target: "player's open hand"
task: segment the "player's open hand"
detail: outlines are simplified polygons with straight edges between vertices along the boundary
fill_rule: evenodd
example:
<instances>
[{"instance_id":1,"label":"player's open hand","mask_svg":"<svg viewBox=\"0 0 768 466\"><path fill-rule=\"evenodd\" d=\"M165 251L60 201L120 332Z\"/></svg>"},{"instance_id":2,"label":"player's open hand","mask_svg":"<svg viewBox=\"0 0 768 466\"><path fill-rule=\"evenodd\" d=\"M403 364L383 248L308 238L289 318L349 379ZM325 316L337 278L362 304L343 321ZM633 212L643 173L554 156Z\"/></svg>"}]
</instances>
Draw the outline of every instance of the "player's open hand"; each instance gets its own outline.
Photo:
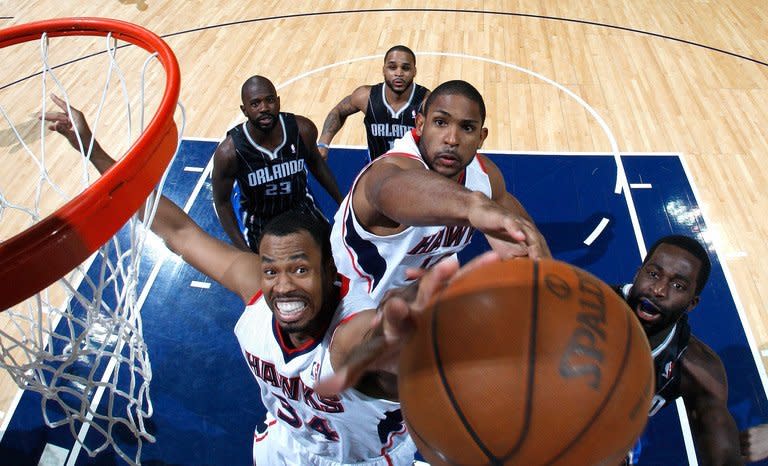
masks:
<instances>
[{"instance_id":1,"label":"player's open hand","mask_svg":"<svg viewBox=\"0 0 768 466\"><path fill-rule=\"evenodd\" d=\"M92 137L92 133L82 112L71 106L68 107L66 102L62 99L55 95L51 95L52 101L63 111L53 111L47 112L41 118L49 123L47 128L62 134L77 151L87 150Z\"/></svg>"},{"instance_id":2,"label":"player's open hand","mask_svg":"<svg viewBox=\"0 0 768 466\"><path fill-rule=\"evenodd\" d=\"M315 391L322 395L331 395L355 386L365 372L386 372L396 374L400 350L411 335L419 330L416 325L416 318L434 299L436 295L453 281L475 268L500 259L498 253L491 251L478 256L461 268L456 260L443 260L421 276L416 294L406 290L390 292L376 311L370 314L370 324L359 344L350 350L341 367L335 369L335 373L331 376L320 380L314 387Z\"/></svg>"}]
</instances>

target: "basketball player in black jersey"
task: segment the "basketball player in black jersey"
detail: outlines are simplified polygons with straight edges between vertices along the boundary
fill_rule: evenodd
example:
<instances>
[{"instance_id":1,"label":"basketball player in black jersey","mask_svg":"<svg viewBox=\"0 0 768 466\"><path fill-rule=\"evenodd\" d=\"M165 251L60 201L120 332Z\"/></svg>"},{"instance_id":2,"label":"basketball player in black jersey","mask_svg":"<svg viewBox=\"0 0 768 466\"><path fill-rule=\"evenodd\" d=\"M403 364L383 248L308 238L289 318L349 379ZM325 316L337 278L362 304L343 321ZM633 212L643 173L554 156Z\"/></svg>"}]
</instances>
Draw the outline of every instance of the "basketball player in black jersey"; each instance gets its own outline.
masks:
<instances>
[{"instance_id":1,"label":"basketball player in black jersey","mask_svg":"<svg viewBox=\"0 0 768 466\"><path fill-rule=\"evenodd\" d=\"M735 422L727 408L728 390L725 369L719 356L708 346L691 334L687 315L699 302L700 294L708 279L711 267L707 252L694 238L678 235L671 235L660 239L652 246L635 277L632 284L617 288L641 322L651 345L656 371L656 391L649 415L653 415L661 408L681 396L684 400L700 463L704 465L743 465L740 453L739 433Z\"/></svg>"},{"instance_id":2,"label":"basketball player in black jersey","mask_svg":"<svg viewBox=\"0 0 768 466\"><path fill-rule=\"evenodd\" d=\"M430 90L413 82L416 75L416 61L414 53L406 46L398 45L389 49L385 55L383 70L384 82L374 85L366 85L358 87L331 110L325 120L321 134L317 144L323 157L327 158L329 144L344 124L347 117L358 112L363 112L370 160L375 159L390 149L394 140L401 137L415 126L415 117Z\"/></svg>"},{"instance_id":3,"label":"basketball player in black jersey","mask_svg":"<svg viewBox=\"0 0 768 466\"><path fill-rule=\"evenodd\" d=\"M258 251L258 240L264 225L272 218L285 211L294 210L326 221L308 190L306 168L310 170L318 181L338 204L341 200L341 195L334 177L315 145L318 129L309 119L303 116L280 112L280 99L272 82L263 76L254 76L245 81L241 90L242 105L241 109L247 120L229 130L226 137L219 145L214 154L212 181L215 208L222 226L234 245L240 249ZM233 184L236 180L240 191L242 209L245 213L244 224L246 235L241 232L231 200Z\"/></svg>"}]
</instances>

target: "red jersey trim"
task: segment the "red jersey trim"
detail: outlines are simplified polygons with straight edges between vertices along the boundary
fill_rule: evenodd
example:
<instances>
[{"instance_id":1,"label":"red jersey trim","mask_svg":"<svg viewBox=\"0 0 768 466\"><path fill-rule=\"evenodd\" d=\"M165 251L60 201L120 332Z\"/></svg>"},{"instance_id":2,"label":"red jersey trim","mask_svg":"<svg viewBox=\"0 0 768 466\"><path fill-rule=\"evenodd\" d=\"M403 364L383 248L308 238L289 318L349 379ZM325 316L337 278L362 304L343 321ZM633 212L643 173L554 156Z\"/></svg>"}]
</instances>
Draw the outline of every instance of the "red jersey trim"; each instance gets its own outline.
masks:
<instances>
[{"instance_id":1,"label":"red jersey trim","mask_svg":"<svg viewBox=\"0 0 768 466\"><path fill-rule=\"evenodd\" d=\"M478 156L481 154L477 154L474 156L483 172L487 174L488 172L486 168L485 164L481 158Z\"/></svg>"},{"instance_id":2,"label":"red jersey trim","mask_svg":"<svg viewBox=\"0 0 768 466\"><path fill-rule=\"evenodd\" d=\"M272 319L273 325L273 331L284 354L290 356L307 351L321 342L321 339L309 339L303 344L298 347L294 348L290 348L285 342L281 331L276 319L275 320L274 315Z\"/></svg>"},{"instance_id":3,"label":"red jersey trim","mask_svg":"<svg viewBox=\"0 0 768 466\"><path fill-rule=\"evenodd\" d=\"M258 299L262 297L263 293L263 292L261 289L257 291L252 298L248 301L247 306L253 305Z\"/></svg>"}]
</instances>

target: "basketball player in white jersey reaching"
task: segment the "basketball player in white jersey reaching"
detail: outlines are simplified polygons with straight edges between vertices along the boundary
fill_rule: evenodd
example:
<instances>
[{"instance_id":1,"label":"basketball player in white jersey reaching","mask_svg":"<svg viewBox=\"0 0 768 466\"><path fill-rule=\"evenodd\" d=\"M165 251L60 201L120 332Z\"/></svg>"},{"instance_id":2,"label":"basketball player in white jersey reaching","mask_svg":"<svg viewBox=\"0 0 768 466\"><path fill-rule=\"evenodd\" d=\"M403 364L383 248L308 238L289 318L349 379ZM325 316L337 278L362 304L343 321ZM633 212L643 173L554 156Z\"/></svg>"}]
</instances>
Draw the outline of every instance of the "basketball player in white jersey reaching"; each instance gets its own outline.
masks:
<instances>
[{"instance_id":1,"label":"basketball player in white jersey reaching","mask_svg":"<svg viewBox=\"0 0 768 466\"><path fill-rule=\"evenodd\" d=\"M498 167L486 157L477 153L487 135L484 102L479 92L467 82L457 80L441 84L427 97L422 114L417 115L416 128L395 142L393 150L363 168L336 213L331 238L335 263L342 274L349 277L353 285L362 287L378 303L387 290L407 283L405 272L408 268L428 268L444 258L453 257L468 244L475 229L484 233L492 247L503 256L549 257L550 253L545 240L517 199L507 192L503 177Z\"/></svg>"},{"instance_id":2,"label":"basketball player in white jersey reaching","mask_svg":"<svg viewBox=\"0 0 768 466\"><path fill-rule=\"evenodd\" d=\"M415 447L407 432L396 398L396 368L366 365L351 376L346 364L336 380L347 381L353 377L360 382L336 395L320 395L313 388L319 378L332 376L336 369L356 358L352 352L382 344L391 333L381 316L391 314L387 306L392 306L402 322L412 302L423 306L457 269L443 266L420 282L418 293L407 305L403 298L390 300L377 311L367 294L348 288L344 277L337 274L332 258L327 226L313 217L291 212L281 214L266 225L260 241L258 254L242 250L209 235L171 201L162 197L151 229L165 241L168 248L183 257L185 261L240 296L247 305L234 330L248 365L258 383L267 413L265 427L255 433L253 448L254 463L260 465L400 465L413 463ZM72 120L63 112L50 112L45 115L49 128L63 134L74 147L78 147L74 127L85 142L91 139L91 132L81 112L72 108ZM116 162L95 141L91 161L102 174ZM54 96L54 101L64 110L67 104Z\"/></svg>"}]
</instances>

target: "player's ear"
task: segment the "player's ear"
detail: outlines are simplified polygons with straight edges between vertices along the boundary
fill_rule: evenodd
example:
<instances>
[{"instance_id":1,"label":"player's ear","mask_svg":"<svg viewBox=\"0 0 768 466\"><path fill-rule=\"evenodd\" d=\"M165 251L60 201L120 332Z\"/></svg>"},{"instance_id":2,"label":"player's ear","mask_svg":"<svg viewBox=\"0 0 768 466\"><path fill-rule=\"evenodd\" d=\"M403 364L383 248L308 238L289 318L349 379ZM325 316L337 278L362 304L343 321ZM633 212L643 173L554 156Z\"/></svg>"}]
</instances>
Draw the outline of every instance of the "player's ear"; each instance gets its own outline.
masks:
<instances>
[{"instance_id":1,"label":"player's ear","mask_svg":"<svg viewBox=\"0 0 768 466\"><path fill-rule=\"evenodd\" d=\"M478 148L482 148L482 146L488 135L488 130L486 127L482 127L484 128L481 128L481 138Z\"/></svg>"},{"instance_id":2,"label":"player's ear","mask_svg":"<svg viewBox=\"0 0 768 466\"><path fill-rule=\"evenodd\" d=\"M240 105L241 112L247 117L248 117L247 113L246 112L245 107L244 105Z\"/></svg>"},{"instance_id":3,"label":"player's ear","mask_svg":"<svg viewBox=\"0 0 768 466\"><path fill-rule=\"evenodd\" d=\"M330 283L334 283L338 274L332 255L330 258L325 259L323 265L325 276Z\"/></svg>"},{"instance_id":4,"label":"player's ear","mask_svg":"<svg viewBox=\"0 0 768 466\"><path fill-rule=\"evenodd\" d=\"M420 137L422 136L424 121L425 123L425 115L422 113L423 109L423 105L422 107L422 111L419 111L416 116L415 123L416 134Z\"/></svg>"},{"instance_id":5,"label":"player's ear","mask_svg":"<svg viewBox=\"0 0 768 466\"><path fill-rule=\"evenodd\" d=\"M700 297L701 296L697 295L692 298L687 307L686 311L689 312L695 308L698 304L700 300Z\"/></svg>"}]
</instances>

